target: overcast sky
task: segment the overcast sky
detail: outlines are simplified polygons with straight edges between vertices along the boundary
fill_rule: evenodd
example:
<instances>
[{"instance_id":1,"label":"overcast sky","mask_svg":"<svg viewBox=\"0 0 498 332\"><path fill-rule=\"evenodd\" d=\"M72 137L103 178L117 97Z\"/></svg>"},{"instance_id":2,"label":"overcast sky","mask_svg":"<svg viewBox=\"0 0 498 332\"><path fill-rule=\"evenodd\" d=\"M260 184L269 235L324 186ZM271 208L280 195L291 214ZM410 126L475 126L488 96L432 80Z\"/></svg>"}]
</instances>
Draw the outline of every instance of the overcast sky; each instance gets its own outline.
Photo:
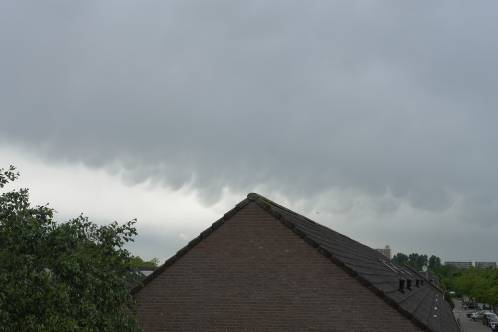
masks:
<instances>
[{"instance_id":1,"label":"overcast sky","mask_svg":"<svg viewBox=\"0 0 498 332\"><path fill-rule=\"evenodd\" d=\"M61 221L83 212L98 223L137 218L140 235L131 250L145 257L168 257L254 190L372 247L391 245L395 251L436 254L445 259L498 260L498 3L494 1L413 1L184 1L131 1L127 0L45 1L0 0L0 166L17 165L23 174L20 184L30 188L34 202L51 202Z\"/></svg>"}]
</instances>

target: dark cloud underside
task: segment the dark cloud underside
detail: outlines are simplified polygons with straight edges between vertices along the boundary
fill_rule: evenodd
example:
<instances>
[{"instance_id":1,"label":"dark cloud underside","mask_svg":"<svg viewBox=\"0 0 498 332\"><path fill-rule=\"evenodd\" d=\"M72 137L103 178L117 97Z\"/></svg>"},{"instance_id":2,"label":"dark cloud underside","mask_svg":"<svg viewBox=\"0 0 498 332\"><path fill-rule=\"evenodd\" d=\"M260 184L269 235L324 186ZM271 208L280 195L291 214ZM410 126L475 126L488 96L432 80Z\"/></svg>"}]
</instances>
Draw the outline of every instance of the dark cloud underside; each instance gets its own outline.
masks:
<instances>
[{"instance_id":1,"label":"dark cloud underside","mask_svg":"<svg viewBox=\"0 0 498 332\"><path fill-rule=\"evenodd\" d=\"M455 197L461 197L471 216L461 217L483 224L495 223L498 209L498 129L498 76L497 3L420 2L240 1L116 1L55 1L3 1L0 5L0 140L29 148L50 159L80 161L92 167L124 167L129 180L140 182L150 177L175 188L188 183L213 201L225 186L244 192L259 184L295 197L307 197L335 188L352 188L373 196L391 193L418 208L433 210L449 208Z\"/></svg>"}]
</instances>

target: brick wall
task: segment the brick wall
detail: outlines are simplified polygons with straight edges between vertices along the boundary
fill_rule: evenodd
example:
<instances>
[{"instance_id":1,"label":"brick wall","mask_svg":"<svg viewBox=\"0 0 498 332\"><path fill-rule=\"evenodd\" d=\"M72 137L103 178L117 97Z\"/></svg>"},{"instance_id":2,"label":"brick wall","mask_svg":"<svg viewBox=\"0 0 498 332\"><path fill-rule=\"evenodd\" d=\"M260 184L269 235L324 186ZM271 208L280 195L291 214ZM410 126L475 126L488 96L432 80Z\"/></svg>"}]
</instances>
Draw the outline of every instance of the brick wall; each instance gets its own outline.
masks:
<instances>
[{"instance_id":1,"label":"brick wall","mask_svg":"<svg viewBox=\"0 0 498 332\"><path fill-rule=\"evenodd\" d=\"M420 331L417 327L373 293L298 237L292 232L254 203L250 203L149 283L135 295L139 319L145 331L199 330L237 331L246 330L294 330L363 331Z\"/></svg>"}]
</instances>

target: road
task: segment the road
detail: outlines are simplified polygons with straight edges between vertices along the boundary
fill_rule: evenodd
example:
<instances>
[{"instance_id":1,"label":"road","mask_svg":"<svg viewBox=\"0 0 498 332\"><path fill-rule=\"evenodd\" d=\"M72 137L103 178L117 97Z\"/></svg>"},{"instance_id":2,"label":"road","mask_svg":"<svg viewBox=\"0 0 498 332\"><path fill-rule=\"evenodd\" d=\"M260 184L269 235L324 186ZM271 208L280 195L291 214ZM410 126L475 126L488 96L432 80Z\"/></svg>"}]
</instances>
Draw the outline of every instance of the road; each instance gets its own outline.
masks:
<instances>
[{"instance_id":1,"label":"road","mask_svg":"<svg viewBox=\"0 0 498 332\"><path fill-rule=\"evenodd\" d=\"M484 325L480 321L474 322L467 317L466 314L472 310L463 310L459 301L455 301L455 307L454 312L455 316L460 322L462 327L462 331L465 332L491 332L490 328Z\"/></svg>"}]
</instances>

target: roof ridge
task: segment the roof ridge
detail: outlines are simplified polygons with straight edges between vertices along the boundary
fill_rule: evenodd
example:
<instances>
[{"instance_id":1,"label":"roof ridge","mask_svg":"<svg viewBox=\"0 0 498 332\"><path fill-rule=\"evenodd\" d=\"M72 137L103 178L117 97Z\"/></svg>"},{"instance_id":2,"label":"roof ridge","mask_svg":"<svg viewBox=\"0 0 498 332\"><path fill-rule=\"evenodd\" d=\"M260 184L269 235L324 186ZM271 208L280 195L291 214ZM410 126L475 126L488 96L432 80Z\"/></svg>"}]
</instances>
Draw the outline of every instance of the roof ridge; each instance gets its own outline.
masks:
<instances>
[{"instance_id":1,"label":"roof ridge","mask_svg":"<svg viewBox=\"0 0 498 332\"><path fill-rule=\"evenodd\" d=\"M257 193L252 192L247 195L247 199L248 199L257 203L258 199L262 200L266 203L277 207L297 217L302 218L311 223L327 229L331 231L348 240L352 241L360 246L365 247L375 252L379 257L384 255L377 252L372 248L364 244L345 235L319 223L286 207L283 206Z\"/></svg>"},{"instance_id":2,"label":"roof ridge","mask_svg":"<svg viewBox=\"0 0 498 332\"><path fill-rule=\"evenodd\" d=\"M256 201L259 199L263 200L269 204L276 206L285 211L305 219L311 223L321 225L316 222L310 219L305 216L300 214L277 203L269 199L264 196L257 193L252 192L247 195L247 199L248 199L252 201Z\"/></svg>"}]
</instances>

